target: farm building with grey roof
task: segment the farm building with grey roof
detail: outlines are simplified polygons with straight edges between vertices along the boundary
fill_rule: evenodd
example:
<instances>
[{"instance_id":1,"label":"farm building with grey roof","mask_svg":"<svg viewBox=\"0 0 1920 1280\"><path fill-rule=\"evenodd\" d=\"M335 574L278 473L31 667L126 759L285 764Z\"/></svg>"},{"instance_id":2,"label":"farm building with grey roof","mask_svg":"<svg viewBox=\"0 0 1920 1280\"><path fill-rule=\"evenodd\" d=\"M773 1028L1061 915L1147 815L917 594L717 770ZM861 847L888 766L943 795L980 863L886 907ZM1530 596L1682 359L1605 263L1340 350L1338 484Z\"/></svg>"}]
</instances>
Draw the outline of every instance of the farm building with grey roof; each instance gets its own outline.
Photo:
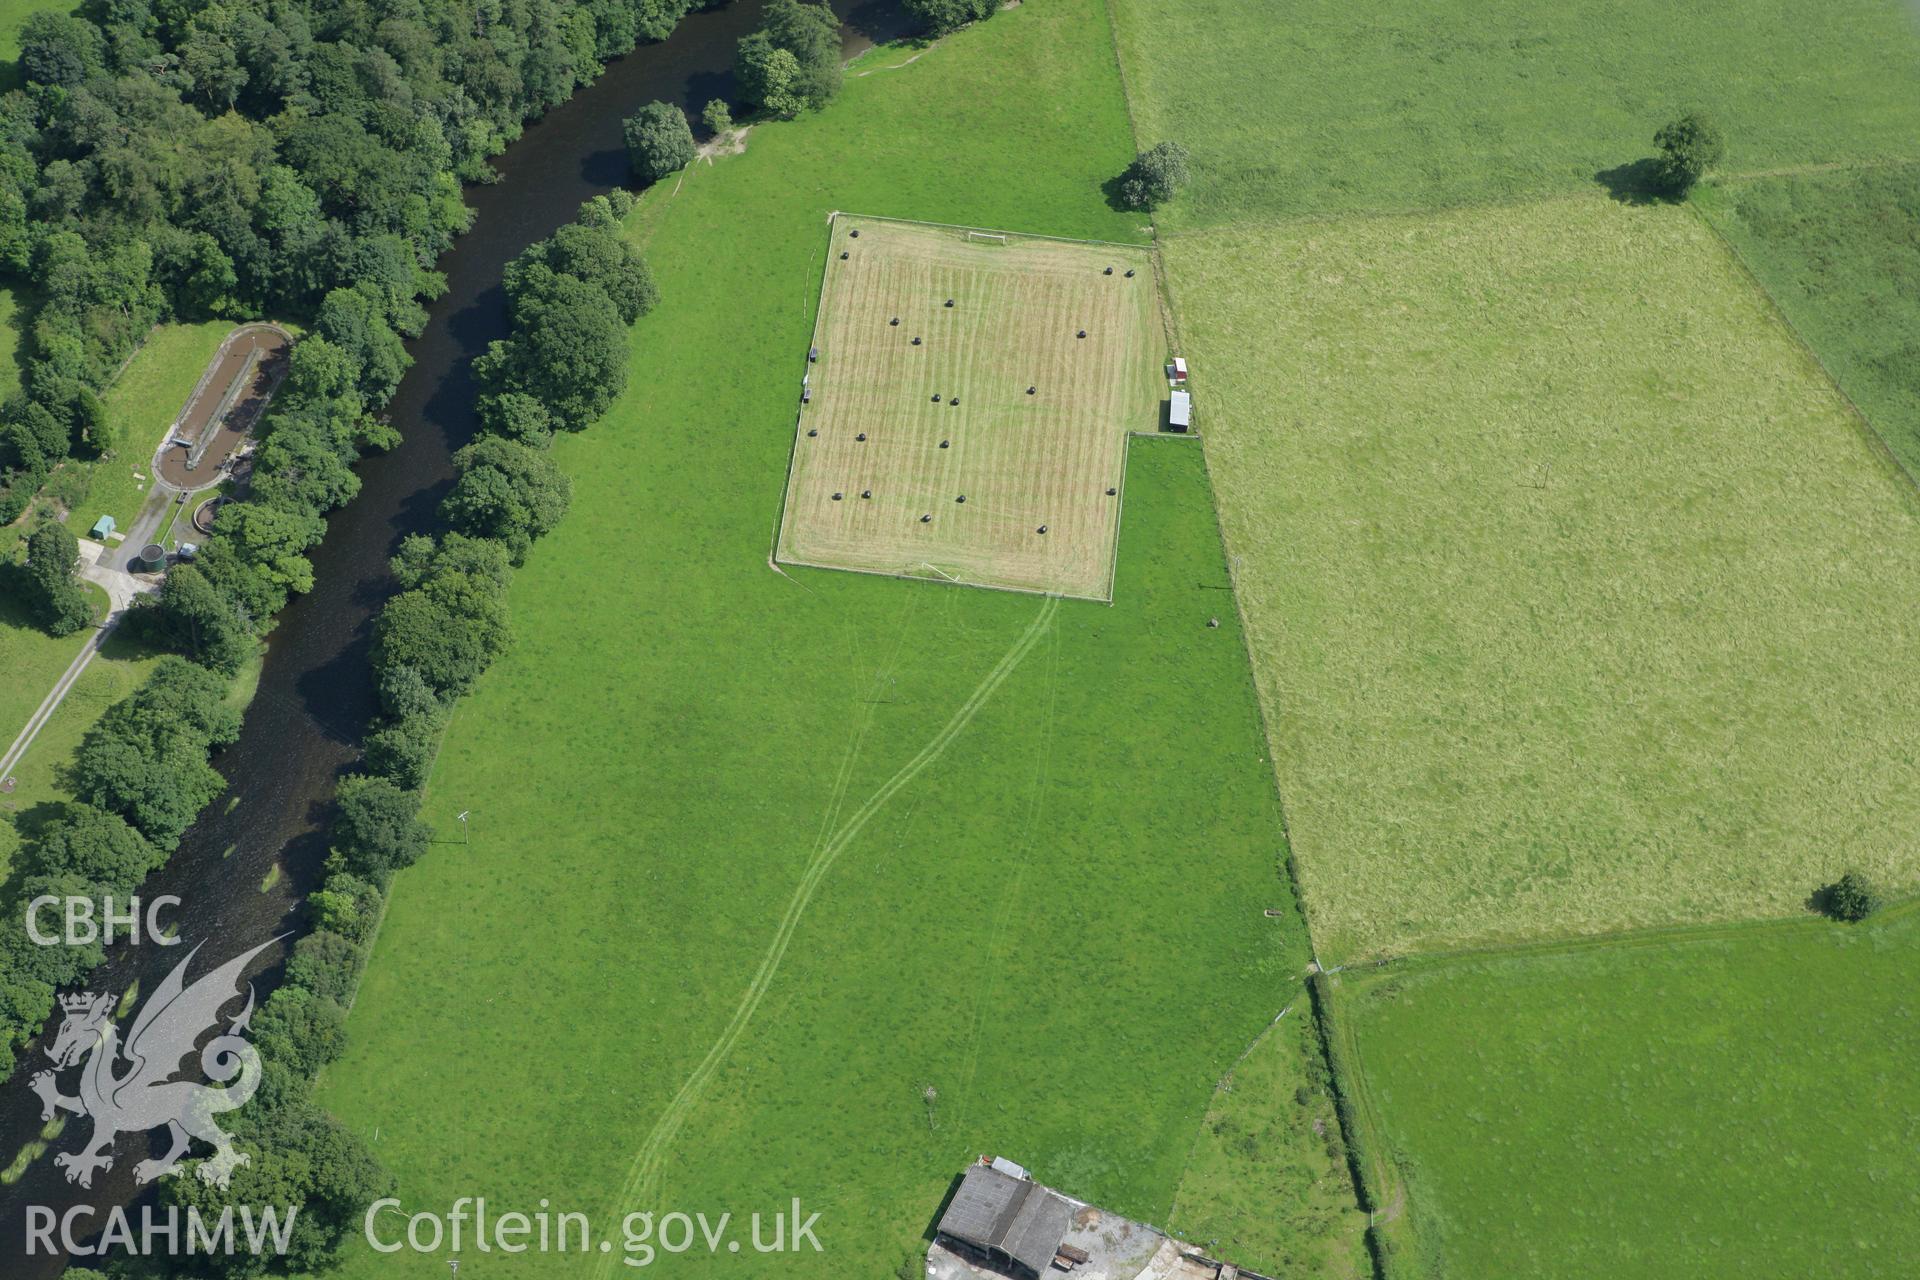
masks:
<instances>
[{"instance_id":1,"label":"farm building with grey roof","mask_svg":"<svg viewBox=\"0 0 1920 1280\"><path fill-rule=\"evenodd\" d=\"M1026 1274L1037 1276L1047 1271L1070 1226L1071 1207L1066 1200L1041 1185L986 1163L969 1166L937 1228L940 1235L998 1262L1009 1262Z\"/></svg>"}]
</instances>

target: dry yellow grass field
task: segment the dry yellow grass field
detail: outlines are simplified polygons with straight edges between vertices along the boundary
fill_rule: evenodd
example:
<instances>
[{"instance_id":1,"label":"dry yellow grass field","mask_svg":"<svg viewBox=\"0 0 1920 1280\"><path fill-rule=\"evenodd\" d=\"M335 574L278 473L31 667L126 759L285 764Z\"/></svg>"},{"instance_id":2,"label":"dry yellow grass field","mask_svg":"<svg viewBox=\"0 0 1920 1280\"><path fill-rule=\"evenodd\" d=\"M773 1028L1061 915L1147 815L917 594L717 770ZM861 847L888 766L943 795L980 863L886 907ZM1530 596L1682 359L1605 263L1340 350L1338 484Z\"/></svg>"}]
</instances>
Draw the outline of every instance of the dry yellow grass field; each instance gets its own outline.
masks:
<instances>
[{"instance_id":1,"label":"dry yellow grass field","mask_svg":"<svg viewBox=\"0 0 1920 1280\"><path fill-rule=\"evenodd\" d=\"M1854 866L1895 894L1920 888L1920 661L1920 503L1868 446L1845 404L1698 217L1680 206L1629 207L1597 197L1411 218L1374 218L1173 236L1162 246L1202 390L1208 449L1311 921L1322 959L1633 927L1800 912L1812 891Z\"/></svg>"},{"instance_id":2,"label":"dry yellow grass field","mask_svg":"<svg viewBox=\"0 0 1920 1280\"><path fill-rule=\"evenodd\" d=\"M1161 426L1165 352L1150 254L1144 249L1009 236L1000 241L963 230L841 216L834 223L815 341L820 355L809 371L812 397L799 416L777 557L785 563L952 580L975 585L1109 600L1127 435Z\"/></svg>"}]
</instances>

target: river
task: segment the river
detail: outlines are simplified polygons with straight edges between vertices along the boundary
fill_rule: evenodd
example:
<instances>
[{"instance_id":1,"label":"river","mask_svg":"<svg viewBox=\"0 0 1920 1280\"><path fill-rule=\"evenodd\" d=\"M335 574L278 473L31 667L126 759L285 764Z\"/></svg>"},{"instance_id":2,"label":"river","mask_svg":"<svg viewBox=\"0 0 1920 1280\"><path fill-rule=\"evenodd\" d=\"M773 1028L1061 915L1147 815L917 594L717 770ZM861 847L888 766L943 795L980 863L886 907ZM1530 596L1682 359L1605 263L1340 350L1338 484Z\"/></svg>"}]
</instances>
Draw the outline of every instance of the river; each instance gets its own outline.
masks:
<instances>
[{"instance_id":1,"label":"river","mask_svg":"<svg viewBox=\"0 0 1920 1280\"><path fill-rule=\"evenodd\" d=\"M507 331L502 269L523 249L573 219L581 203L628 180L621 120L648 100L678 102L694 117L708 99L732 97L731 62L736 41L756 28L765 0L740 0L726 8L689 15L670 38L613 61L601 78L535 123L493 163L500 181L466 190L476 223L438 262L449 288L429 309L429 324L409 348L414 362L388 409L404 443L359 465L362 489L355 501L330 517L325 538L312 554L316 586L281 613L239 741L214 760L230 787L187 833L177 853L140 889L143 900L175 894L181 942L207 944L205 960L217 963L301 926L299 904L321 879L325 823L336 781L357 758L360 737L376 705L368 663L371 619L393 588L386 562L404 535L434 529L436 508L452 481L450 455L476 431L471 360ZM65 1182L50 1156L77 1146L87 1122L75 1120L14 1186L0 1188L0 1270L11 1280L57 1276L69 1259L25 1254L27 1206L107 1208L135 1201L132 1166L147 1155L136 1138L121 1138L114 1167L84 1191ZM117 946L87 985L97 991L151 990L186 951L185 947ZM40 1104L25 1082L46 1063L31 1047L0 1095L0 1165L41 1131ZM834 0L848 56L902 32L897 7L875 0ZM279 981L285 945L267 952L253 984L261 999Z\"/></svg>"}]
</instances>

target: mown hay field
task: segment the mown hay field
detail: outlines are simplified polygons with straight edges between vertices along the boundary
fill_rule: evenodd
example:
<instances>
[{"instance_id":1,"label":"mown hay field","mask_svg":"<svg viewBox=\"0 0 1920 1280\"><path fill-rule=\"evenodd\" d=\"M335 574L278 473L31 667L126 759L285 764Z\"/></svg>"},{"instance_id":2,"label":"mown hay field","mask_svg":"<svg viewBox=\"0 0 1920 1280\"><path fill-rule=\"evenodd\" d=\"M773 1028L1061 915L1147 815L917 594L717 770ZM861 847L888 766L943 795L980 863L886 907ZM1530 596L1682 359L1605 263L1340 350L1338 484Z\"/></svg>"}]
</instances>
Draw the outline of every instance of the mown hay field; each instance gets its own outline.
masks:
<instances>
[{"instance_id":1,"label":"mown hay field","mask_svg":"<svg viewBox=\"0 0 1920 1280\"><path fill-rule=\"evenodd\" d=\"M1810 891L1853 864L1898 890L1920 884L1920 790L1912 764L1919 752L1920 518L1911 492L1709 229L1684 207L1631 207L1595 196L1469 213L1237 229L1175 237L1163 249L1176 292L1307 904L1322 958L1800 910Z\"/></svg>"},{"instance_id":2,"label":"mown hay field","mask_svg":"<svg viewBox=\"0 0 1920 1280\"><path fill-rule=\"evenodd\" d=\"M1127 433L1157 429L1165 389L1162 340L1151 257L1139 247L1065 242L1027 237L991 238L963 230L840 216L834 220L816 336L819 359L809 369L811 400L799 413L779 550L781 561L1101 599L1109 599Z\"/></svg>"},{"instance_id":3,"label":"mown hay field","mask_svg":"<svg viewBox=\"0 0 1920 1280\"><path fill-rule=\"evenodd\" d=\"M1920 477L1920 163L1824 171L1713 183L1699 189L1694 198L1733 245L1845 391L1876 426L1903 465Z\"/></svg>"},{"instance_id":4,"label":"mown hay field","mask_svg":"<svg viewBox=\"0 0 1920 1280\"><path fill-rule=\"evenodd\" d=\"M1343 975L1340 1008L1367 1063L1371 1103L1392 1161L1406 1181L1427 1275L1602 1280L1816 1276L1853 1280L1910 1276L1920 1245L1920 1074L1920 1003L1912 978L1920 961L1920 913L1910 908L1858 927L1808 920L1397 965L1376 973Z\"/></svg>"}]
</instances>

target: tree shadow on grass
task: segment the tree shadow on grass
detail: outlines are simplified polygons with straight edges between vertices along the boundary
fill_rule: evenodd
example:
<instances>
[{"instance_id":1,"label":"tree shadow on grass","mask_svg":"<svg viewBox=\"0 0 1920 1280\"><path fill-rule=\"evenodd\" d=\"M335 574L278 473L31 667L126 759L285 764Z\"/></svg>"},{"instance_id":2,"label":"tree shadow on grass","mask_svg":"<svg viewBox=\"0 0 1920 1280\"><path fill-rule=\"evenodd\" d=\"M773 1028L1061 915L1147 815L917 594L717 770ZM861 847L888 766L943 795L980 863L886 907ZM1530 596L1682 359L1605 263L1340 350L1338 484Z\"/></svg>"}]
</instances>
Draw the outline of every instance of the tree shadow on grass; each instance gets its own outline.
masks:
<instances>
[{"instance_id":1,"label":"tree shadow on grass","mask_svg":"<svg viewBox=\"0 0 1920 1280\"><path fill-rule=\"evenodd\" d=\"M1615 200L1628 205L1642 206L1666 202L1668 198L1658 178L1659 162L1655 157L1646 157L1630 163L1594 173L1594 179Z\"/></svg>"},{"instance_id":2,"label":"tree shadow on grass","mask_svg":"<svg viewBox=\"0 0 1920 1280\"><path fill-rule=\"evenodd\" d=\"M1125 186L1131 167L1102 182L1101 191L1109 208L1117 212L1147 215L1152 211L1139 208L1126 197Z\"/></svg>"}]
</instances>

